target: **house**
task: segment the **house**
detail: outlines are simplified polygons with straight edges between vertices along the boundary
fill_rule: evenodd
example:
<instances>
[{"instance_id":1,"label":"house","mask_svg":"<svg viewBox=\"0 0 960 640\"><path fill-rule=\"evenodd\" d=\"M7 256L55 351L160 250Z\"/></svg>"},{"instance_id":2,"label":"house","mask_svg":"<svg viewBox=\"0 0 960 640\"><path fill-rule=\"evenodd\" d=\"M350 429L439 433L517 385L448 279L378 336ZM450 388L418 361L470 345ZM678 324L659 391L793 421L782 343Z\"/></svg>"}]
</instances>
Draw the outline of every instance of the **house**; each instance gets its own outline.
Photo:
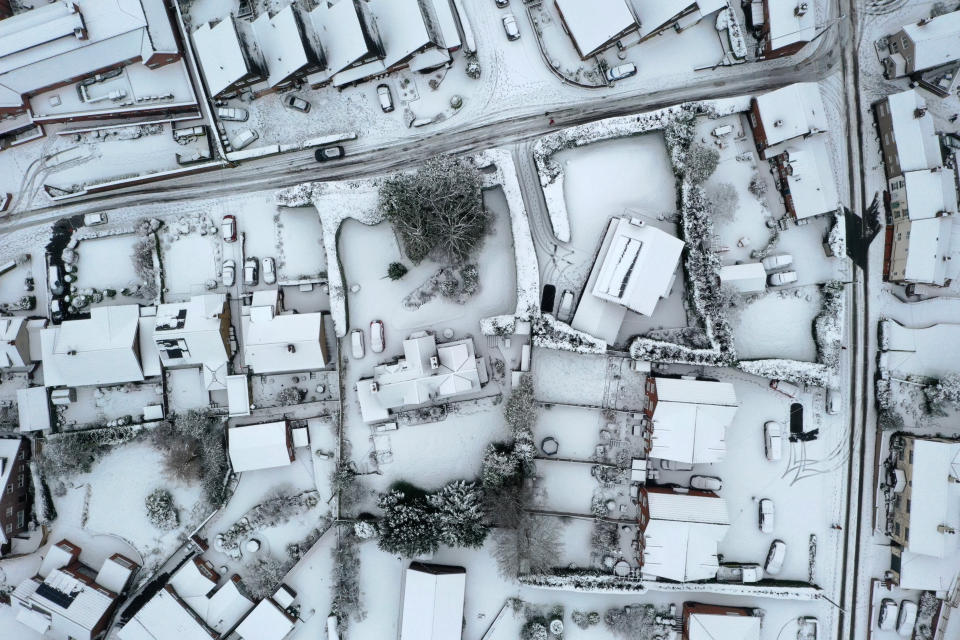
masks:
<instances>
[{"instance_id":1,"label":"house","mask_svg":"<svg viewBox=\"0 0 960 640\"><path fill-rule=\"evenodd\" d=\"M374 370L374 377L361 379L356 383L363 421L370 422L387 419L393 410L421 405L440 399L446 399L471 393L480 389L488 380L485 359L477 356L472 338L468 338L437 345L434 335L424 332L417 332L403 342L404 355L393 363L377 365Z\"/></svg>"},{"instance_id":2,"label":"house","mask_svg":"<svg viewBox=\"0 0 960 640\"><path fill-rule=\"evenodd\" d=\"M226 389L227 364L231 356L229 337L230 319L230 308L225 294L205 294L191 297L187 302L162 304L157 306L152 335L161 364L165 368L201 367L206 390Z\"/></svg>"},{"instance_id":3,"label":"house","mask_svg":"<svg viewBox=\"0 0 960 640\"><path fill-rule=\"evenodd\" d=\"M28 326L28 322L25 318L17 316L0 317L0 371L26 371L34 367L30 354Z\"/></svg>"},{"instance_id":4,"label":"house","mask_svg":"<svg viewBox=\"0 0 960 640\"><path fill-rule=\"evenodd\" d=\"M266 66L267 75L266 82L271 89L283 88L290 85L290 81L324 67L323 51L311 41L307 41L304 36L303 19L300 8L293 4L289 4L274 14L267 12L261 13L251 24L252 32Z\"/></svg>"},{"instance_id":5,"label":"house","mask_svg":"<svg viewBox=\"0 0 960 640\"><path fill-rule=\"evenodd\" d=\"M28 522L31 510L31 474L29 466L31 455L31 442L24 438L0 438L0 558L10 552L13 538L27 530Z\"/></svg>"},{"instance_id":6,"label":"house","mask_svg":"<svg viewBox=\"0 0 960 640\"><path fill-rule=\"evenodd\" d=\"M684 30L696 24L704 18L726 7L727 3L723 0L630 0L633 10L638 22L640 40L646 40L662 33L672 28L679 32Z\"/></svg>"},{"instance_id":7,"label":"house","mask_svg":"<svg viewBox=\"0 0 960 640\"><path fill-rule=\"evenodd\" d=\"M265 79L267 74L266 65L256 45L250 23L236 19L231 15L218 22L204 23L191 34L197 59L211 97L216 98L235 92Z\"/></svg>"},{"instance_id":8,"label":"house","mask_svg":"<svg viewBox=\"0 0 960 640\"><path fill-rule=\"evenodd\" d=\"M626 0L595 0L587 4L579 0L554 0L564 29L569 35L580 57L585 60L599 53L638 28L637 21Z\"/></svg>"},{"instance_id":9,"label":"house","mask_svg":"<svg viewBox=\"0 0 960 640\"><path fill-rule=\"evenodd\" d=\"M226 387L228 403L228 413L229 417L240 417L250 415L251 411L250 406L250 391L248 375L238 374L236 375L230 375L226 377Z\"/></svg>"},{"instance_id":10,"label":"house","mask_svg":"<svg viewBox=\"0 0 960 640\"><path fill-rule=\"evenodd\" d=\"M891 95L875 103L873 107L881 143L881 152L888 181L908 172L940 167L942 163L939 141L935 133L932 116L927 112L926 102L915 89Z\"/></svg>"},{"instance_id":11,"label":"house","mask_svg":"<svg viewBox=\"0 0 960 640\"><path fill-rule=\"evenodd\" d=\"M24 432L48 430L52 428L52 409L47 389L42 386L38 386L17 390L18 422L20 431Z\"/></svg>"},{"instance_id":12,"label":"house","mask_svg":"<svg viewBox=\"0 0 960 640\"><path fill-rule=\"evenodd\" d=\"M680 493L669 487L641 487L638 499L638 560L643 574L677 582L715 579L719 567L717 550L730 525L726 501L712 493L690 489Z\"/></svg>"},{"instance_id":13,"label":"house","mask_svg":"<svg viewBox=\"0 0 960 640\"><path fill-rule=\"evenodd\" d=\"M765 58L774 58L794 54L816 37L816 20L815 3L805 0L763 0L763 23L760 29L760 47Z\"/></svg>"},{"instance_id":14,"label":"house","mask_svg":"<svg viewBox=\"0 0 960 640\"><path fill-rule=\"evenodd\" d=\"M42 356L44 385L48 387L69 387L118 384L144 380L144 375L140 363L138 342L139 314L139 305L121 305L92 308L89 319L69 320L41 331Z\"/></svg>"},{"instance_id":15,"label":"house","mask_svg":"<svg viewBox=\"0 0 960 640\"><path fill-rule=\"evenodd\" d=\"M695 464L712 463L722 460L726 452L725 439L726 429L731 425L738 407L735 389L731 383L679 378L648 377L645 386L645 400L644 415L648 423L646 449L648 457Z\"/></svg>"},{"instance_id":16,"label":"house","mask_svg":"<svg viewBox=\"0 0 960 640\"><path fill-rule=\"evenodd\" d=\"M252 304L242 310L241 325L243 337L243 362L254 374L266 374L316 370L325 368L329 361L323 313L288 313L284 311L279 290L254 291Z\"/></svg>"},{"instance_id":17,"label":"house","mask_svg":"<svg viewBox=\"0 0 960 640\"><path fill-rule=\"evenodd\" d=\"M777 146L784 142L826 131L828 127L822 98L817 83L805 82L792 84L756 97L752 98L749 119L757 148L762 159L779 153L784 149Z\"/></svg>"},{"instance_id":18,"label":"house","mask_svg":"<svg viewBox=\"0 0 960 640\"><path fill-rule=\"evenodd\" d=\"M960 51L956 45L960 40L960 10L930 18L924 18L913 24L907 25L897 32L887 38L888 55L883 58L884 74L887 78L896 78L915 74L960 59Z\"/></svg>"},{"instance_id":19,"label":"house","mask_svg":"<svg viewBox=\"0 0 960 640\"><path fill-rule=\"evenodd\" d=\"M920 283L942 286L947 283L947 269L953 225L958 208L957 193L952 173L941 168L930 170L912 171L890 181L889 199L893 221L892 249L888 266L888 277L891 282Z\"/></svg>"},{"instance_id":20,"label":"house","mask_svg":"<svg viewBox=\"0 0 960 640\"><path fill-rule=\"evenodd\" d=\"M668 296L673 285L684 242L641 220L615 216L610 220L595 261L571 324L572 327L613 344L628 310L648 316L652 315L659 300Z\"/></svg>"},{"instance_id":21,"label":"house","mask_svg":"<svg viewBox=\"0 0 960 640\"><path fill-rule=\"evenodd\" d=\"M755 609L741 607L684 602L682 612L682 640L716 640L720 638L727 640L760 640L761 623L762 619Z\"/></svg>"},{"instance_id":22,"label":"house","mask_svg":"<svg viewBox=\"0 0 960 640\"><path fill-rule=\"evenodd\" d=\"M232 426L227 431L228 452L234 473L289 465L294 459L294 449L290 425L286 420L276 422L238 426Z\"/></svg>"},{"instance_id":23,"label":"house","mask_svg":"<svg viewBox=\"0 0 960 640\"><path fill-rule=\"evenodd\" d=\"M322 49L326 62L326 68L308 76L307 80L313 88L318 88L329 82L335 74L363 64L382 60L386 54L377 25L369 8L369 4L362 0L341 0L332 5L328 0L323 0L308 14L309 30Z\"/></svg>"},{"instance_id":24,"label":"house","mask_svg":"<svg viewBox=\"0 0 960 640\"><path fill-rule=\"evenodd\" d=\"M266 598L257 604L236 628L236 634L243 640L281 640L291 632L297 622L297 618L291 615L272 598Z\"/></svg>"},{"instance_id":25,"label":"house","mask_svg":"<svg viewBox=\"0 0 960 640\"><path fill-rule=\"evenodd\" d=\"M767 273L762 264L755 262L722 266L719 270L718 275L722 286L744 294L763 292L766 288Z\"/></svg>"},{"instance_id":26,"label":"house","mask_svg":"<svg viewBox=\"0 0 960 640\"><path fill-rule=\"evenodd\" d=\"M125 589L139 565L119 554L115 554L104 563L111 565L98 573L79 562L80 548L65 539L51 547L41 564L38 574L20 583L11 595L11 604L18 622L47 637L80 640L93 640L104 632L119 599L119 593L100 583L100 579L115 587Z\"/></svg>"},{"instance_id":27,"label":"house","mask_svg":"<svg viewBox=\"0 0 960 640\"><path fill-rule=\"evenodd\" d=\"M462 633L465 590L465 571L463 567L412 562L404 574L399 640L460 640Z\"/></svg>"},{"instance_id":28,"label":"house","mask_svg":"<svg viewBox=\"0 0 960 640\"><path fill-rule=\"evenodd\" d=\"M826 136L821 134L803 138L798 138L787 142L783 152L771 158L771 162L778 189L784 200L784 204L788 213L798 220L835 212L841 206Z\"/></svg>"}]
</instances>

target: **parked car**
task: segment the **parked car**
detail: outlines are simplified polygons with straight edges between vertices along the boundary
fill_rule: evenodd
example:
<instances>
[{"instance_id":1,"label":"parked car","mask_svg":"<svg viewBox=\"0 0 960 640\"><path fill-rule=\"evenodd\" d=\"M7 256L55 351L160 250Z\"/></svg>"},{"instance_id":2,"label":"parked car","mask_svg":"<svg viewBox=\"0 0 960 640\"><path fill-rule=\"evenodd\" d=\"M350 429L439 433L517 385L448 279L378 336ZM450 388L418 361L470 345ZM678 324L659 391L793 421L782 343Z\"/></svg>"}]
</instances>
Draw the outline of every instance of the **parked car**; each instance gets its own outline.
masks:
<instances>
[{"instance_id":1,"label":"parked car","mask_svg":"<svg viewBox=\"0 0 960 640\"><path fill-rule=\"evenodd\" d=\"M696 489L717 492L721 490L722 485L722 481L720 478L709 476L695 475L690 478L690 487Z\"/></svg>"},{"instance_id":2,"label":"parked car","mask_svg":"<svg viewBox=\"0 0 960 640\"><path fill-rule=\"evenodd\" d=\"M791 398L796 398L799 394L801 390L799 386L791 382L779 379L775 379L770 382L770 388L783 394Z\"/></svg>"},{"instance_id":3,"label":"parked car","mask_svg":"<svg viewBox=\"0 0 960 640\"><path fill-rule=\"evenodd\" d=\"M50 303L50 309L51 317L52 321L57 322L62 321L63 317L63 309L61 300L58 298L53 298Z\"/></svg>"},{"instance_id":4,"label":"parked car","mask_svg":"<svg viewBox=\"0 0 960 640\"><path fill-rule=\"evenodd\" d=\"M777 575L781 570L785 558L786 548L786 544L781 540L778 539L773 541L768 552L764 568L765 572L771 575Z\"/></svg>"},{"instance_id":5,"label":"parked car","mask_svg":"<svg viewBox=\"0 0 960 640\"><path fill-rule=\"evenodd\" d=\"M717 576L717 580L721 582L746 583L756 583L763 579L763 569L759 564L751 563L724 563L719 566Z\"/></svg>"},{"instance_id":6,"label":"parked car","mask_svg":"<svg viewBox=\"0 0 960 640\"><path fill-rule=\"evenodd\" d=\"M351 342L352 354L355 359L359 359L363 358L365 353L363 333L360 329L356 329L351 332Z\"/></svg>"},{"instance_id":7,"label":"parked car","mask_svg":"<svg viewBox=\"0 0 960 640\"><path fill-rule=\"evenodd\" d=\"M918 610L918 606L915 602L908 600L903 600L900 605L897 621L897 633L902 637L908 638L912 636L916 622Z\"/></svg>"},{"instance_id":8,"label":"parked car","mask_svg":"<svg viewBox=\"0 0 960 640\"><path fill-rule=\"evenodd\" d=\"M660 460L660 465L661 469L667 470L678 471L689 471L693 469L693 465L686 463L676 461L668 460Z\"/></svg>"},{"instance_id":9,"label":"parked car","mask_svg":"<svg viewBox=\"0 0 960 640\"><path fill-rule=\"evenodd\" d=\"M509 41L514 41L520 39L520 33L516 19L512 13L505 14L502 19L503 27Z\"/></svg>"},{"instance_id":10,"label":"parked car","mask_svg":"<svg viewBox=\"0 0 960 640\"><path fill-rule=\"evenodd\" d=\"M774 504L772 500L768 498L760 499L759 506L759 527L762 533L772 533L774 526Z\"/></svg>"},{"instance_id":11,"label":"parked car","mask_svg":"<svg viewBox=\"0 0 960 640\"><path fill-rule=\"evenodd\" d=\"M274 284L277 280L275 260L273 257L265 257L262 262L262 275L264 283L270 285Z\"/></svg>"},{"instance_id":12,"label":"parked car","mask_svg":"<svg viewBox=\"0 0 960 640\"><path fill-rule=\"evenodd\" d=\"M637 73L637 66L633 63L625 63L608 69L606 73L606 80L611 83L620 80L633 76Z\"/></svg>"},{"instance_id":13,"label":"parked car","mask_svg":"<svg viewBox=\"0 0 960 640\"><path fill-rule=\"evenodd\" d=\"M775 271L790 266L793 262L793 256L790 254L780 254L776 255L771 255L766 257L761 260L761 263L765 270L769 272Z\"/></svg>"},{"instance_id":14,"label":"parked car","mask_svg":"<svg viewBox=\"0 0 960 640\"><path fill-rule=\"evenodd\" d=\"M217 110L217 117L221 120L243 122L248 120L249 115L247 110L242 108L220 107Z\"/></svg>"},{"instance_id":15,"label":"parked car","mask_svg":"<svg viewBox=\"0 0 960 640\"><path fill-rule=\"evenodd\" d=\"M495 0L495 3L496 7L500 8L504 8L508 6L509 6L509 0Z\"/></svg>"},{"instance_id":16,"label":"parked car","mask_svg":"<svg viewBox=\"0 0 960 640\"><path fill-rule=\"evenodd\" d=\"M224 216L223 216L221 224L221 232L223 241L229 243L235 242L237 239L237 230L236 219L234 215L229 214Z\"/></svg>"},{"instance_id":17,"label":"parked car","mask_svg":"<svg viewBox=\"0 0 960 640\"><path fill-rule=\"evenodd\" d=\"M233 140L232 145L235 150L240 150L246 147L259 138L259 136L257 132L251 129L245 129L238 133L238 135Z\"/></svg>"},{"instance_id":18,"label":"parked car","mask_svg":"<svg viewBox=\"0 0 960 640\"><path fill-rule=\"evenodd\" d=\"M797 640L817 640L819 623L817 618L812 616L800 616L797 620L798 627Z\"/></svg>"},{"instance_id":19,"label":"parked car","mask_svg":"<svg viewBox=\"0 0 960 640\"><path fill-rule=\"evenodd\" d=\"M343 147L339 145L334 146L319 148L315 153L315 159L319 162L323 162L341 159L346 155Z\"/></svg>"},{"instance_id":20,"label":"parked car","mask_svg":"<svg viewBox=\"0 0 960 640\"><path fill-rule=\"evenodd\" d=\"M394 111L394 106L392 94L390 88L387 84L379 84L377 87L377 93L380 105L383 112L388 113Z\"/></svg>"},{"instance_id":21,"label":"parked car","mask_svg":"<svg viewBox=\"0 0 960 640\"><path fill-rule=\"evenodd\" d=\"M383 352L385 346L384 335L384 324L379 320L375 320L370 323L371 346L371 350L375 353L379 353Z\"/></svg>"},{"instance_id":22,"label":"parked car","mask_svg":"<svg viewBox=\"0 0 960 640\"><path fill-rule=\"evenodd\" d=\"M572 318L574 309L574 294L571 290L567 289L562 294L557 316L559 320L569 323Z\"/></svg>"},{"instance_id":23,"label":"parked car","mask_svg":"<svg viewBox=\"0 0 960 640\"><path fill-rule=\"evenodd\" d=\"M85 226L94 226L104 224L107 222L107 217L105 213L92 213L84 215L83 220Z\"/></svg>"},{"instance_id":24,"label":"parked car","mask_svg":"<svg viewBox=\"0 0 960 640\"><path fill-rule=\"evenodd\" d=\"M283 99L285 105L290 108L304 113L308 113L311 107L310 103L294 95L290 95Z\"/></svg>"},{"instance_id":25,"label":"parked car","mask_svg":"<svg viewBox=\"0 0 960 640\"><path fill-rule=\"evenodd\" d=\"M781 459L782 453L783 428L780 423L771 420L766 422L764 426L764 434L765 452L766 458L770 461L777 461Z\"/></svg>"},{"instance_id":26,"label":"parked car","mask_svg":"<svg viewBox=\"0 0 960 640\"><path fill-rule=\"evenodd\" d=\"M839 390L832 388L828 388L826 394L826 410L828 414L833 415L840 413L842 402L841 394Z\"/></svg>"},{"instance_id":27,"label":"parked car","mask_svg":"<svg viewBox=\"0 0 960 640\"><path fill-rule=\"evenodd\" d=\"M796 282L798 278L796 271L783 271L768 275L768 284L771 286L782 286Z\"/></svg>"},{"instance_id":28,"label":"parked car","mask_svg":"<svg viewBox=\"0 0 960 640\"><path fill-rule=\"evenodd\" d=\"M878 630L892 630L895 628L898 609L896 602L890 598L885 598L881 601L878 622Z\"/></svg>"},{"instance_id":29,"label":"parked car","mask_svg":"<svg viewBox=\"0 0 960 640\"><path fill-rule=\"evenodd\" d=\"M48 267L48 284L50 291L53 295L62 295L65 290L60 268L55 264L50 264Z\"/></svg>"},{"instance_id":30,"label":"parked car","mask_svg":"<svg viewBox=\"0 0 960 640\"><path fill-rule=\"evenodd\" d=\"M236 276L236 264L234 260L228 259L223 262L222 267L221 281L224 287L231 287L235 284Z\"/></svg>"},{"instance_id":31,"label":"parked car","mask_svg":"<svg viewBox=\"0 0 960 640\"><path fill-rule=\"evenodd\" d=\"M244 278L244 284L248 286L254 286L258 284L259 263L257 257L249 257L244 262L243 276Z\"/></svg>"}]
</instances>

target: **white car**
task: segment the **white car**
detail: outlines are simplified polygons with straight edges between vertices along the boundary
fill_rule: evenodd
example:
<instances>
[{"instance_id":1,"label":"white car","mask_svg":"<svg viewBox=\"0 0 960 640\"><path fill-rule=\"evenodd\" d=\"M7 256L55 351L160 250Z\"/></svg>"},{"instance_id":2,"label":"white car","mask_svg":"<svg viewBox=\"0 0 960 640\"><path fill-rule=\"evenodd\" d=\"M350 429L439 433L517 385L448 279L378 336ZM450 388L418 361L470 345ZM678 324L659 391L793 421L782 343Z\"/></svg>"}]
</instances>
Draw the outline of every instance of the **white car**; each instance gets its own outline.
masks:
<instances>
[{"instance_id":1,"label":"white car","mask_svg":"<svg viewBox=\"0 0 960 640\"><path fill-rule=\"evenodd\" d=\"M275 283L277 278L276 271L275 259L271 257L265 257L262 262L262 277L265 284L271 285Z\"/></svg>"},{"instance_id":2,"label":"white car","mask_svg":"<svg viewBox=\"0 0 960 640\"><path fill-rule=\"evenodd\" d=\"M107 222L107 218L106 214L102 213L91 213L84 215L83 220L85 226L94 226L104 224Z\"/></svg>"},{"instance_id":3,"label":"white car","mask_svg":"<svg viewBox=\"0 0 960 640\"><path fill-rule=\"evenodd\" d=\"M762 259L761 263L765 270L769 272L775 271L790 266L793 262L793 256L790 254L781 254L768 256Z\"/></svg>"},{"instance_id":4,"label":"white car","mask_svg":"<svg viewBox=\"0 0 960 640\"><path fill-rule=\"evenodd\" d=\"M392 94L390 88L387 84L379 84L377 87L377 92L378 98L381 108L384 113L388 113L394 111L394 106Z\"/></svg>"},{"instance_id":5,"label":"white car","mask_svg":"<svg viewBox=\"0 0 960 640\"><path fill-rule=\"evenodd\" d=\"M888 598L884 598L881 602L878 620L878 630L892 630L895 628L898 609L895 600Z\"/></svg>"},{"instance_id":6,"label":"white car","mask_svg":"<svg viewBox=\"0 0 960 640\"><path fill-rule=\"evenodd\" d=\"M236 272L236 264L234 260L228 259L223 262L221 279L223 287L231 287L235 284Z\"/></svg>"},{"instance_id":7,"label":"white car","mask_svg":"<svg viewBox=\"0 0 960 640\"><path fill-rule=\"evenodd\" d=\"M660 459L660 465L661 469L675 471L689 471L693 469L693 465L682 462Z\"/></svg>"},{"instance_id":8,"label":"white car","mask_svg":"<svg viewBox=\"0 0 960 640\"><path fill-rule=\"evenodd\" d=\"M709 476L695 475L690 478L690 487L699 490L717 492L721 490L722 486L722 481L720 478Z\"/></svg>"},{"instance_id":9,"label":"white car","mask_svg":"<svg viewBox=\"0 0 960 640\"><path fill-rule=\"evenodd\" d=\"M839 390L831 388L828 388L826 395L826 410L828 414L833 415L840 413L842 401L841 395Z\"/></svg>"},{"instance_id":10,"label":"white car","mask_svg":"<svg viewBox=\"0 0 960 640\"><path fill-rule=\"evenodd\" d=\"M783 434L783 428L780 423L771 420L766 422L764 428L765 456L770 461L777 461L781 459L783 446L782 444Z\"/></svg>"},{"instance_id":11,"label":"white car","mask_svg":"<svg viewBox=\"0 0 960 640\"><path fill-rule=\"evenodd\" d=\"M782 568L785 557L786 549L786 544L781 540L778 539L773 541L768 552L764 568L766 573L772 575L777 575Z\"/></svg>"},{"instance_id":12,"label":"white car","mask_svg":"<svg viewBox=\"0 0 960 640\"><path fill-rule=\"evenodd\" d=\"M561 297L557 315L558 320L569 323L573 317L574 293L568 289L563 292Z\"/></svg>"},{"instance_id":13,"label":"white car","mask_svg":"<svg viewBox=\"0 0 960 640\"><path fill-rule=\"evenodd\" d=\"M762 533L772 533L774 526L774 505L773 500L766 498L760 500L759 505L759 527Z\"/></svg>"},{"instance_id":14,"label":"white car","mask_svg":"<svg viewBox=\"0 0 960 640\"><path fill-rule=\"evenodd\" d=\"M606 78L608 82L613 82L633 76L637 73L637 66L633 63L625 63L608 69L606 73Z\"/></svg>"},{"instance_id":15,"label":"white car","mask_svg":"<svg viewBox=\"0 0 960 640\"><path fill-rule=\"evenodd\" d=\"M232 145L235 150L240 150L248 146L259 138L259 134L255 131L251 129L245 129L238 133L238 135L233 140Z\"/></svg>"},{"instance_id":16,"label":"white car","mask_svg":"<svg viewBox=\"0 0 960 640\"><path fill-rule=\"evenodd\" d=\"M768 277L768 284L771 286L782 286L796 282L798 278L796 271L784 271L771 274Z\"/></svg>"},{"instance_id":17,"label":"white car","mask_svg":"<svg viewBox=\"0 0 960 640\"><path fill-rule=\"evenodd\" d=\"M375 320L370 323L371 346L371 350L375 353L379 353L383 352L385 346L384 337L384 324L379 320Z\"/></svg>"},{"instance_id":18,"label":"white car","mask_svg":"<svg viewBox=\"0 0 960 640\"><path fill-rule=\"evenodd\" d=\"M503 16L502 21L504 30L508 39L512 41L518 40L520 37L520 33L515 16L511 12Z\"/></svg>"},{"instance_id":19,"label":"white car","mask_svg":"<svg viewBox=\"0 0 960 640\"><path fill-rule=\"evenodd\" d=\"M801 390L799 386L791 382L779 379L775 379L770 382L770 388L783 394L791 398L796 398L799 394Z\"/></svg>"},{"instance_id":20,"label":"white car","mask_svg":"<svg viewBox=\"0 0 960 640\"><path fill-rule=\"evenodd\" d=\"M355 359L359 359L363 358L365 353L363 333L360 329L356 329L351 332L351 344L352 354Z\"/></svg>"},{"instance_id":21,"label":"white car","mask_svg":"<svg viewBox=\"0 0 960 640\"><path fill-rule=\"evenodd\" d=\"M219 119L226 121L232 121L243 122L247 120L249 115L246 109L241 108L219 107L217 110L217 115Z\"/></svg>"},{"instance_id":22,"label":"white car","mask_svg":"<svg viewBox=\"0 0 960 640\"><path fill-rule=\"evenodd\" d=\"M915 602L908 600L901 601L897 623L897 632L901 637L910 638L913 634L918 611L918 606Z\"/></svg>"},{"instance_id":23,"label":"white car","mask_svg":"<svg viewBox=\"0 0 960 640\"><path fill-rule=\"evenodd\" d=\"M243 276L245 285L250 286L254 286L258 284L259 261L256 257L249 257L244 261Z\"/></svg>"}]
</instances>

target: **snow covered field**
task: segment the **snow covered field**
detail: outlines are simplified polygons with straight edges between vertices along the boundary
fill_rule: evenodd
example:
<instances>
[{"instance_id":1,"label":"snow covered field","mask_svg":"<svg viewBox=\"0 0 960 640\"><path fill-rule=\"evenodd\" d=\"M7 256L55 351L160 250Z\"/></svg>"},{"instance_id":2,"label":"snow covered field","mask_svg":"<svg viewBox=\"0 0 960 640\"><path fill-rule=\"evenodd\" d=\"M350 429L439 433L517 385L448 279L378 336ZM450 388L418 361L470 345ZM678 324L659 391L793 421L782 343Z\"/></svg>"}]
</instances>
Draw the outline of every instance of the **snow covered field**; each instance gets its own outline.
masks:
<instances>
[{"instance_id":1,"label":"snow covered field","mask_svg":"<svg viewBox=\"0 0 960 640\"><path fill-rule=\"evenodd\" d=\"M813 320L821 310L821 296L817 287L803 287L786 290L773 290L746 303L730 315L735 334L735 344L739 358L743 359L786 358L808 362L816 361L816 347L813 337Z\"/></svg>"}]
</instances>

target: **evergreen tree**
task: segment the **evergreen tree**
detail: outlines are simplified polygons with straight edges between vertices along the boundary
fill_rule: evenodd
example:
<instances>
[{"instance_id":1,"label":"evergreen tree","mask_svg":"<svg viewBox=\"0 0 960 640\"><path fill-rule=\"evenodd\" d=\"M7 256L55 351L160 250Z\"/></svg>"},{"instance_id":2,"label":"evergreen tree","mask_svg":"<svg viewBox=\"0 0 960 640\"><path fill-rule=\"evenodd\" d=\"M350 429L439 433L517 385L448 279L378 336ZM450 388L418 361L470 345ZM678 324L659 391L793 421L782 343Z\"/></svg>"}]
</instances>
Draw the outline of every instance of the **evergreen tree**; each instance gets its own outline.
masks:
<instances>
[{"instance_id":1,"label":"evergreen tree","mask_svg":"<svg viewBox=\"0 0 960 640\"><path fill-rule=\"evenodd\" d=\"M379 497L378 506L385 512L378 525L379 533L378 546L384 551L410 557L435 552L439 545L439 534L436 515L431 512L423 498L408 499L406 493L398 489L392 489Z\"/></svg>"},{"instance_id":2,"label":"evergreen tree","mask_svg":"<svg viewBox=\"0 0 960 640\"><path fill-rule=\"evenodd\" d=\"M482 505L482 492L476 484L471 482L457 481L445 486L427 498L428 505L433 508L439 533L439 539L442 544L455 547L481 547L489 531L484 521L484 511Z\"/></svg>"}]
</instances>

